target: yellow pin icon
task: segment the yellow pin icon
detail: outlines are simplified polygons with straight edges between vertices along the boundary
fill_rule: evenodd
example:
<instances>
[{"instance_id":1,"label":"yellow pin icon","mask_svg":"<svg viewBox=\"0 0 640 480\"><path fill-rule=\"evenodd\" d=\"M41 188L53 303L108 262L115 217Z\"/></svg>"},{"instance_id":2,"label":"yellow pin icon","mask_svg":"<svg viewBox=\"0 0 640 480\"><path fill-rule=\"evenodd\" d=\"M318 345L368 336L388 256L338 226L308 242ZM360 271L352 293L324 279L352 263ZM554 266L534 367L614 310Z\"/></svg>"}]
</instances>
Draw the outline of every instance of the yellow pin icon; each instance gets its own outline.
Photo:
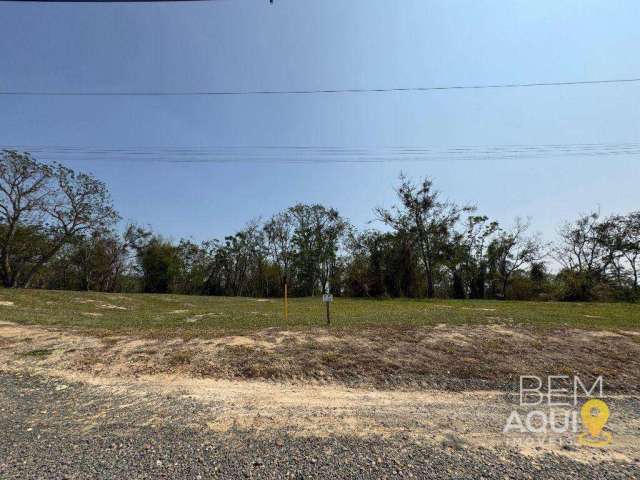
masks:
<instances>
[{"instance_id":1,"label":"yellow pin icon","mask_svg":"<svg viewBox=\"0 0 640 480\"><path fill-rule=\"evenodd\" d=\"M612 440L612 436L610 432L603 432L603 429L607 422L610 414L608 406L605 402L599 399L591 399L584 404L581 409L581 414L582 420L589 434L589 438L584 431L578 438L579 442L584 445L595 446L604 446L609 444Z\"/></svg>"}]
</instances>

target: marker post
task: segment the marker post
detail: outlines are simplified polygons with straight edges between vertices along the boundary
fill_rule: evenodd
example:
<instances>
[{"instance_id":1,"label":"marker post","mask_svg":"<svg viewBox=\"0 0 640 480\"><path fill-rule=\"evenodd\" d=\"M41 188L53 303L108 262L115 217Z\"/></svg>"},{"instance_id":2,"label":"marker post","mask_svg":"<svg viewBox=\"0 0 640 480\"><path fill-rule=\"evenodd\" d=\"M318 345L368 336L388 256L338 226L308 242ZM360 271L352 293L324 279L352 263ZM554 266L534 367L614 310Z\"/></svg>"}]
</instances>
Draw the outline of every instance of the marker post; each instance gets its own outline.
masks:
<instances>
[{"instance_id":1,"label":"marker post","mask_svg":"<svg viewBox=\"0 0 640 480\"><path fill-rule=\"evenodd\" d=\"M327 281L325 285L325 292L323 295L323 302L325 303L326 309L326 319L327 325L331 325L330 316L330 304L333 300L333 295L329 293L330 289L329 282Z\"/></svg>"}]
</instances>

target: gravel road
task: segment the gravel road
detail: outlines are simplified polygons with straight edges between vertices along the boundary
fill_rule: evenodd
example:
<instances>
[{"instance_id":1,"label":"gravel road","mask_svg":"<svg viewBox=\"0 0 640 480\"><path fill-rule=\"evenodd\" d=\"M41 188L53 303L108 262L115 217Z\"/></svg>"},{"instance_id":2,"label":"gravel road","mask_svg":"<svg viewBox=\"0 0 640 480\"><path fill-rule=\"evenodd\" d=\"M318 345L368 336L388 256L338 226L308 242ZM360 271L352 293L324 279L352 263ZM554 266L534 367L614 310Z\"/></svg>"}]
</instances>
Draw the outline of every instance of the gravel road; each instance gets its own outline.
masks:
<instances>
[{"instance_id":1,"label":"gravel road","mask_svg":"<svg viewBox=\"0 0 640 480\"><path fill-rule=\"evenodd\" d=\"M512 449L495 450L455 444L429 445L407 435L358 437L352 436L307 436L293 435L285 429L265 433L249 429L234 428L224 433L202 428L198 419L207 408L207 415L216 410L215 403L205 406L191 399L179 396L147 394L134 398L127 392L109 392L92 385L67 382L45 376L4 372L0 376L0 479L123 479L170 478L174 479L301 478L432 478L507 479L640 478L638 465L620 462L581 463L556 454L535 457L521 455Z\"/></svg>"}]
</instances>

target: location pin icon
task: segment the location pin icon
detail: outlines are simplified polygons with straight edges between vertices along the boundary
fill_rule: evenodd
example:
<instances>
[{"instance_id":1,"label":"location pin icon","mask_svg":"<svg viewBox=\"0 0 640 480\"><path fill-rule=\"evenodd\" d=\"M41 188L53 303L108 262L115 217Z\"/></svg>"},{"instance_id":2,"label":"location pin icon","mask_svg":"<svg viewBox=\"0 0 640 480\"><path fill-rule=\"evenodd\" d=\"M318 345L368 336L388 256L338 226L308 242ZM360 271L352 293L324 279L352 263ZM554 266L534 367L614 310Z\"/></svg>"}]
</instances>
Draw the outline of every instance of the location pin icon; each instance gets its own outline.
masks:
<instances>
[{"instance_id":1,"label":"location pin icon","mask_svg":"<svg viewBox=\"0 0 640 480\"><path fill-rule=\"evenodd\" d=\"M609 415L609 409L607 405L604 401L597 399L591 399L584 404L581 409L581 415L583 422L590 434L592 438L598 437L607 422Z\"/></svg>"}]
</instances>

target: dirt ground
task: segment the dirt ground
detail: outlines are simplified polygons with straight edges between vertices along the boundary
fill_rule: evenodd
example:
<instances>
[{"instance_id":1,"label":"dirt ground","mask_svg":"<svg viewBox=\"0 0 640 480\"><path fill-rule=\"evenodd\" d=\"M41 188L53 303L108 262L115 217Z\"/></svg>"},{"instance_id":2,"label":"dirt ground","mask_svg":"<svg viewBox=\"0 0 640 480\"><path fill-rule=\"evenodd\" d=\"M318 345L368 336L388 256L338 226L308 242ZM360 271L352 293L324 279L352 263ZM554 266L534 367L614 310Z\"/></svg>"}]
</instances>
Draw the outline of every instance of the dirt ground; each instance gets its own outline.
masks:
<instances>
[{"instance_id":1,"label":"dirt ground","mask_svg":"<svg viewBox=\"0 0 640 480\"><path fill-rule=\"evenodd\" d=\"M611 331L568 329L541 330L499 325L473 325L400 328L372 328L353 330L328 330L319 328L302 330L264 329L250 334L207 339L160 339L126 336L89 336L67 328L24 326L0 321L0 357L8 366L53 367L102 376L133 376L163 374L178 374L196 378L223 379L252 379L305 384L339 384L344 386L386 389L506 390L517 391L519 375L577 375L587 380L603 375L609 394L640 393L640 331L622 330Z\"/></svg>"},{"instance_id":2,"label":"dirt ground","mask_svg":"<svg viewBox=\"0 0 640 480\"><path fill-rule=\"evenodd\" d=\"M252 335L205 340L171 341L122 337L88 337L66 330L1 323L0 328L0 364L4 372L42 375L93 386L111 394L133 397L129 407L140 411L140 421L148 425L163 423L162 415L151 400L159 395L187 399L202 406L192 418L193 425L219 434L240 428L267 434L276 430L302 436L404 436L425 444L517 449L521 454L535 456L551 452L582 462L616 461L640 462L638 387L640 345L637 332L597 332L569 330L542 333L496 326L439 327L396 331L369 330L358 336L321 330L301 331L266 330ZM607 428L615 434L615 443L604 449L575 447L573 434L503 434L503 428L511 410L518 409L513 378L516 374L603 375L612 415ZM109 421L109 411L102 417L77 419L87 431Z\"/></svg>"}]
</instances>

